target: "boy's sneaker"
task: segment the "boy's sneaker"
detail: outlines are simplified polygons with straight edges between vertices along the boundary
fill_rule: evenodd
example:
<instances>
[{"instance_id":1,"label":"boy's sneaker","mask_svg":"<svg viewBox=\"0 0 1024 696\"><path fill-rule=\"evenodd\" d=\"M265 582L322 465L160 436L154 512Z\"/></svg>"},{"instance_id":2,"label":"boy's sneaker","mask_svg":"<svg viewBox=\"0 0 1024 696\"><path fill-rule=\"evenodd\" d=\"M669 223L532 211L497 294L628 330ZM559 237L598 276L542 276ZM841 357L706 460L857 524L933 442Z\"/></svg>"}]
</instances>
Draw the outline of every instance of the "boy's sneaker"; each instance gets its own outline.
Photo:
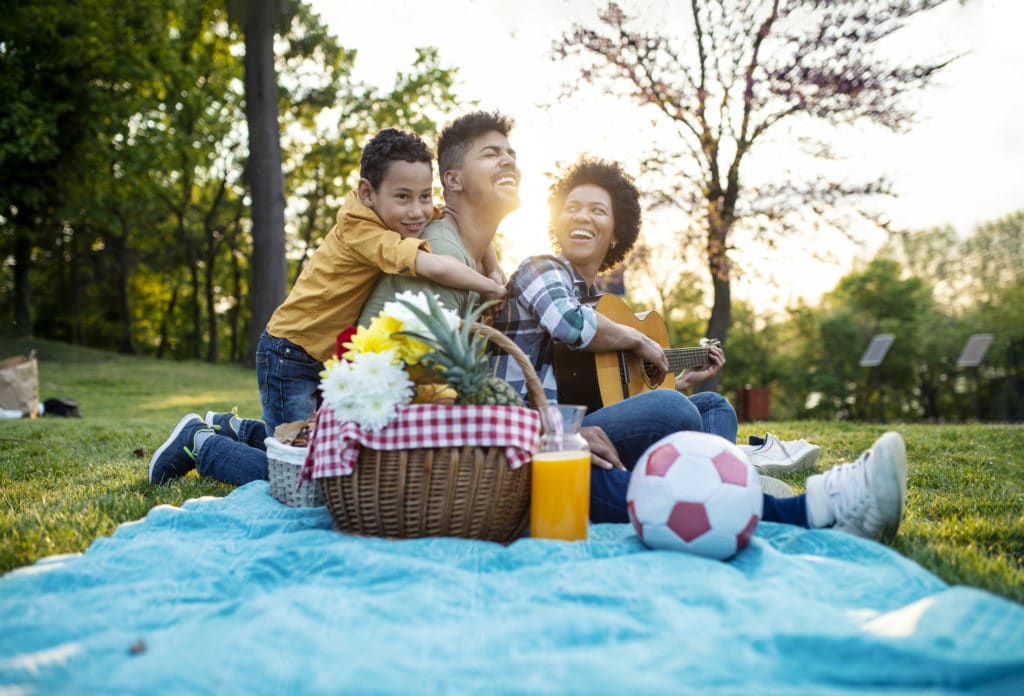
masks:
<instances>
[{"instance_id":1,"label":"boy's sneaker","mask_svg":"<svg viewBox=\"0 0 1024 696\"><path fill-rule=\"evenodd\" d=\"M211 427L219 434L227 436L234 440L239 441L239 429L241 421L237 414L237 407L228 413L221 413L213 411L207 411L204 418L204 422Z\"/></svg>"},{"instance_id":2,"label":"boy's sneaker","mask_svg":"<svg viewBox=\"0 0 1024 696\"><path fill-rule=\"evenodd\" d=\"M836 466L824 474L809 477L806 482L808 519L811 527L832 527L854 535L889 543L895 536L903 515L907 482L907 467L904 441L898 433L888 431L854 462Z\"/></svg>"},{"instance_id":3,"label":"boy's sneaker","mask_svg":"<svg viewBox=\"0 0 1024 696\"><path fill-rule=\"evenodd\" d=\"M149 482L155 484L160 484L185 475L195 467L196 454L205 438L199 437L203 434L211 435L215 432L196 414L192 413L181 418L166 441L156 450L149 464Z\"/></svg>"},{"instance_id":4,"label":"boy's sneaker","mask_svg":"<svg viewBox=\"0 0 1024 696\"><path fill-rule=\"evenodd\" d=\"M763 494L778 498L787 498L794 497L795 493L789 485L778 479L763 475L759 475L762 491Z\"/></svg>"},{"instance_id":5,"label":"boy's sneaker","mask_svg":"<svg viewBox=\"0 0 1024 696\"><path fill-rule=\"evenodd\" d=\"M749 437L750 445L739 445L759 473L772 474L807 471L812 468L820 452L820 447L802 440L784 442L770 433L766 433L764 438L753 436Z\"/></svg>"}]
</instances>

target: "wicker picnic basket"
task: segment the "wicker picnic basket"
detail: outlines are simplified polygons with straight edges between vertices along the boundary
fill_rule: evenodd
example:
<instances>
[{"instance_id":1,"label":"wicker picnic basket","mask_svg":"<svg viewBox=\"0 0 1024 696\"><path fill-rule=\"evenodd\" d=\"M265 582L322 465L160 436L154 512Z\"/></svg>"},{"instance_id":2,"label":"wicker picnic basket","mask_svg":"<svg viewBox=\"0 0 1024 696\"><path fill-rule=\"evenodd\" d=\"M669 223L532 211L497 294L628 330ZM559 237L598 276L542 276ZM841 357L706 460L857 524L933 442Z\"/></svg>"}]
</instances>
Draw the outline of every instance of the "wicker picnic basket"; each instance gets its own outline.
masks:
<instances>
[{"instance_id":1,"label":"wicker picnic basket","mask_svg":"<svg viewBox=\"0 0 1024 696\"><path fill-rule=\"evenodd\" d=\"M265 441L267 455L269 487L269 494L288 507L308 507L321 506L325 504L320 486L314 481L308 481L298 487L299 475L307 453L307 447L297 447L285 444L273 437L268 437Z\"/></svg>"},{"instance_id":2,"label":"wicker picnic basket","mask_svg":"<svg viewBox=\"0 0 1024 696\"><path fill-rule=\"evenodd\" d=\"M458 447L422 448L388 451L363 448L351 475L319 478L327 507L335 520L337 531L354 534L401 538L448 536L478 539L509 543L522 535L529 521L531 463L527 463L515 470L509 467L502 447ZM513 341L497 330L482 324L474 324L474 330L484 335L515 359L526 377L529 400L533 408L542 408L546 403L542 385L529 360Z\"/></svg>"}]
</instances>

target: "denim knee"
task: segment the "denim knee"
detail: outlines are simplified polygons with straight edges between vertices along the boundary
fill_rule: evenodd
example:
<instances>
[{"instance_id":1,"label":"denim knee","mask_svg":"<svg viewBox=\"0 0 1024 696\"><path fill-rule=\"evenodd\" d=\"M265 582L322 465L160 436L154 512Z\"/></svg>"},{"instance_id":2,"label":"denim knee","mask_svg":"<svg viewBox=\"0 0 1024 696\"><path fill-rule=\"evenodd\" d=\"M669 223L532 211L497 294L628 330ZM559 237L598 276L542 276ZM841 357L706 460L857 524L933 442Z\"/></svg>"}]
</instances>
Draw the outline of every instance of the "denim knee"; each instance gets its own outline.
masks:
<instances>
[{"instance_id":1,"label":"denim knee","mask_svg":"<svg viewBox=\"0 0 1024 696\"><path fill-rule=\"evenodd\" d=\"M701 416L703 425L701 429L705 432L721 436L731 442L735 442L738 429L738 420L735 410L729 401L719 393L709 391L696 393L689 398L693 402Z\"/></svg>"},{"instance_id":2,"label":"denim knee","mask_svg":"<svg viewBox=\"0 0 1024 696\"><path fill-rule=\"evenodd\" d=\"M698 431L702 429L702 423L700 411L694 403L685 395L678 391L667 389L657 389L633 397L636 401L634 408L640 407L648 420L660 425L659 429L668 433L680 431Z\"/></svg>"}]
</instances>

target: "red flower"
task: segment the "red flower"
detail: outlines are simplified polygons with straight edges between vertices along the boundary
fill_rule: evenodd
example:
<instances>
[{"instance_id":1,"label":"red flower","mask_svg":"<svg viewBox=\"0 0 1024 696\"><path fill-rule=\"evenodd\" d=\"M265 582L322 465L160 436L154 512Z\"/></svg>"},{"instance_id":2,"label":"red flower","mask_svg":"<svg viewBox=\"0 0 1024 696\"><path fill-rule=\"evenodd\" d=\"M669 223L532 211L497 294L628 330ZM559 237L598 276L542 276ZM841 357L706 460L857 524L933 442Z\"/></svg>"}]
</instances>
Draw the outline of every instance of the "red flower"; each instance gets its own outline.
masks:
<instances>
[{"instance_id":1,"label":"red flower","mask_svg":"<svg viewBox=\"0 0 1024 696\"><path fill-rule=\"evenodd\" d=\"M335 354L340 360L344 354L349 350L342 345L351 341L357 330L357 326L349 326L338 334L336 340L336 349Z\"/></svg>"}]
</instances>

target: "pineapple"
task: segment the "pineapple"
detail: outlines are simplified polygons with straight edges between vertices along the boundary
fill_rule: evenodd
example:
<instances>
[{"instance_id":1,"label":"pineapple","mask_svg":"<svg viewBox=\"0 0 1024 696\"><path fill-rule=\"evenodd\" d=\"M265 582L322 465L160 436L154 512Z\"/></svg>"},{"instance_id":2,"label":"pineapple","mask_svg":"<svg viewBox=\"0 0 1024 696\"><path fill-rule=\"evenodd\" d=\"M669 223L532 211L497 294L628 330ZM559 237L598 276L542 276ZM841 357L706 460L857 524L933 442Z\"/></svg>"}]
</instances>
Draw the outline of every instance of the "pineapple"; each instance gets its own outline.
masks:
<instances>
[{"instance_id":1,"label":"pineapple","mask_svg":"<svg viewBox=\"0 0 1024 696\"><path fill-rule=\"evenodd\" d=\"M463 317L461 328L455 331L450 330L436 298L430 293L426 293L430 312L426 313L404 300L399 300L420 319L432 335L428 336L412 332L400 332L424 342L434 350L423 357L422 363L458 393L454 404L461 405L488 405L525 406L524 401L508 382L491 374L486 351L487 338L472 331L472 325L492 303L485 304L475 310L471 310Z\"/></svg>"}]
</instances>

